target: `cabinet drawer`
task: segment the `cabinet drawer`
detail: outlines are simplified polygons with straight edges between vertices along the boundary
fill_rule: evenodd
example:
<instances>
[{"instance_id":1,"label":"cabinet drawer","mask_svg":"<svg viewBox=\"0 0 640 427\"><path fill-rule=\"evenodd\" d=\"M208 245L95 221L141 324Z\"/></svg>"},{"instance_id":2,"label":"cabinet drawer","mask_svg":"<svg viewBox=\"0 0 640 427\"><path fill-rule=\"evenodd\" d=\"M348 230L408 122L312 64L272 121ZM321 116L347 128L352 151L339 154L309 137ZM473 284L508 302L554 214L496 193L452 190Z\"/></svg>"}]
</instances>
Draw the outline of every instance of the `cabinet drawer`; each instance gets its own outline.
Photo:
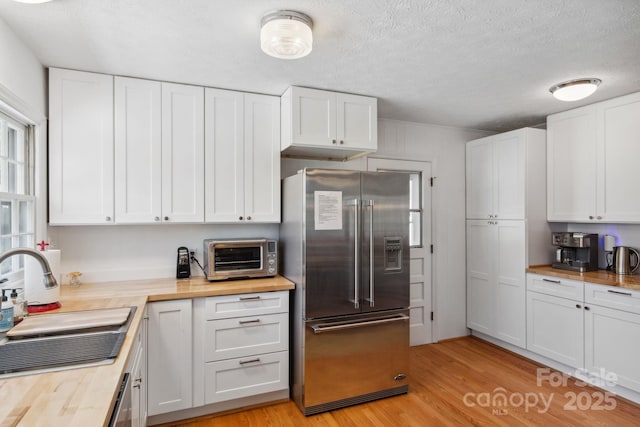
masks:
<instances>
[{"instance_id":1,"label":"cabinet drawer","mask_svg":"<svg viewBox=\"0 0 640 427\"><path fill-rule=\"evenodd\" d=\"M229 318L268 314L288 312L289 308L289 295L288 291L279 291L277 292L269 292L211 297L206 298L205 303L205 308L206 320Z\"/></svg>"},{"instance_id":2,"label":"cabinet drawer","mask_svg":"<svg viewBox=\"0 0 640 427\"><path fill-rule=\"evenodd\" d=\"M527 290L542 293L549 295L580 301L583 301L584 295L584 283L581 281L573 280L551 276L546 276L534 274L527 274Z\"/></svg>"},{"instance_id":3,"label":"cabinet drawer","mask_svg":"<svg viewBox=\"0 0 640 427\"><path fill-rule=\"evenodd\" d=\"M287 351L272 353L208 363L205 368L205 404L220 402L269 392L288 389L289 356Z\"/></svg>"},{"instance_id":4,"label":"cabinet drawer","mask_svg":"<svg viewBox=\"0 0 640 427\"><path fill-rule=\"evenodd\" d=\"M640 291L636 291L624 288L589 283L585 283L585 303L595 304L602 306L640 314Z\"/></svg>"},{"instance_id":5,"label":"cabinet drawer","mask_svg":"<svg viewBox=\"0 0 640 427\"><path fill-rule=\"evenodd\" d=\"M288 313L215 320L207 322L205 340L205 361L208 362L240 357L263 353L277 352L287 350L288 346Z\"/></svg>"}]
</instances>

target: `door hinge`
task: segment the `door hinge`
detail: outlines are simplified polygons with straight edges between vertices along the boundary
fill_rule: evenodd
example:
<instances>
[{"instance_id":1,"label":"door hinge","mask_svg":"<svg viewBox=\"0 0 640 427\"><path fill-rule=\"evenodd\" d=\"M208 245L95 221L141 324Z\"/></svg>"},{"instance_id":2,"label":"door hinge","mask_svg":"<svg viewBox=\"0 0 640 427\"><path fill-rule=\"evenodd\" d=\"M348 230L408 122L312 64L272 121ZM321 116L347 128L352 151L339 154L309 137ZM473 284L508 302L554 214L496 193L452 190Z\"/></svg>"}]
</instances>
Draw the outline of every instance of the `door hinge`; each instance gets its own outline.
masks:
<instances>
[{"instance_id":1,"label":"door hinge","mask_svg":"<svg viewBox=\"0 0 640 427\"><path fill-rule=\"evenodd\" d=\"M433 254L434 252L434 246L432 243L430 246L430 253Z\"/></svg>"},{"instance_id":2,"label":"door hinge","mask_svg":"<svg viewBox=\"0 0 640 427\"><path fill-rule=\"evenodd\" d=\"M430 177L429 179L430 183L430 187L433 187L434 186L434 182L436 178L437 177Z\"/></svg>"},{"instance_id":3,"label":"door hinge","mask_svg":"<svg viewBox=\"0 0 640 427\"><path fill-rule=\"evenodd\" d=\"M431 311L430 316L430 320L433 321L434 319L434 313L435 312Z\"/></svg>"}]
</instances>

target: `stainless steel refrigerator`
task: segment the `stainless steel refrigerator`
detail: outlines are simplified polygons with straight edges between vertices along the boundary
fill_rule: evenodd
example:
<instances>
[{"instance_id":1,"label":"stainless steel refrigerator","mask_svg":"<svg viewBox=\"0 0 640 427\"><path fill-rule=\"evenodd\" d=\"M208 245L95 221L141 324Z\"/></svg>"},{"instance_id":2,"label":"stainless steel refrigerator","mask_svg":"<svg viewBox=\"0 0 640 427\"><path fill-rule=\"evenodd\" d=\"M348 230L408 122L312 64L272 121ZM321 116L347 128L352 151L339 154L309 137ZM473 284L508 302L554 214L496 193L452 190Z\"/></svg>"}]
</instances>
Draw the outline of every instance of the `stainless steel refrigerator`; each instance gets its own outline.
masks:
<instances>
[{"instance_id":1,"label":"stainless steel refrigerator","mask_svg":"<svg viewBox=\"0 0 640 427\"><path fill-rule=\"evenodd\" d=\"M295 295L292 301L292 397L305 415L313 414L372 400L408 392L409 350L409 176L400 172L365 172L319 169L307 169L283 180L283 216L280 231L281 252L284 256L282 265L284 276L296 283Z\"/></svg>"}]
</instances>

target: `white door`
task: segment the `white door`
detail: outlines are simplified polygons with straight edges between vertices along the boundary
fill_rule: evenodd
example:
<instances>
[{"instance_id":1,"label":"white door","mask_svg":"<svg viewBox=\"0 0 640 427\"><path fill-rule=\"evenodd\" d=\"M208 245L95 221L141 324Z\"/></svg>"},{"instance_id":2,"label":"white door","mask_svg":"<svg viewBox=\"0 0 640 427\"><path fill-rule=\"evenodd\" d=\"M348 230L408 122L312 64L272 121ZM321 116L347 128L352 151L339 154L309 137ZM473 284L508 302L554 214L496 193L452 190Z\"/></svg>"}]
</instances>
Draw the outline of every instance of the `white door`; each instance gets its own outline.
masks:
<instances>
[{"instance_id":1,"label":"white door","mask_svg":"<svg viewBox=\"0 0 640 427\"><path fill-rule=\"evenodd\" d=\"M115 76L115 197L115 223L152 223L161 221L161 82L130 78Z\"/></svg>"},{"instance_id":2,"label":"white door","mask_svg":"<svg viewBox=\"0 0 640 427\"><path fill-rule=\"evenodd\" d=\"M346 94L338 94L336 97L336 137L338 141L338 145L349 149L358 148L375 151L377 147L377 98Z\"/></svg>"},{"instance_id":3,"label":"white door","mask_svg":"<svg viewBox=\"0 0 640 427\"><path fill-rule=\"evenodd\" d=\"M492 147L491 140L486 137L480 140L471 142L466 145L466 219L480 219L493 218L493 197Z\"/></svg>"},{"instance_id":4,"label":"white door","mask_svg":"<svg viewBox=\"0 0 640 427\"><path fill-rule=\"evenodd\" d=\"M205 222L239 222L244 215L244 127L244 94L240 92L205 88L205 97Z\"/></svg>"},{"instance_id":5,"label":"white door","mask_svg":"<svg viewBox=\"0 0 640 427\"><path fill-rule=\"evenodd\" d=\"M186 85L167 83L162 83L162 221L187 223L204 221L204 88Z\"/></svg>"},{"instance_id":6,"label":"white door","mask_svg":"<svg viewBox=\"0 0 640 427\"><path fill-rule=\"evenodd\" d=\"M280 222L280 97L254 94L245 94L244 125L244 194L245 220L252 222Z\"/></svg>"},{"instance_id":7,"label":"white door","mask_svg":"<svg viewBox=\"0 0 640 427\"><path fill-rule=\"evenodd\" d=\"M410 225L410 317L410 345L419 345L433 342L432 317L432 300L433 296L432 285L432 262L431 245L432 241L431 216L431 192L430 179L432 175L431 162L422 162L368 158L368 171L400 171L410 173L411 178Z\"/></svg>"},{"instance_id":8,"label":"white door","mask_svg":"<svg viewBox=\"0 0 640 427\"><path fill-rule=\"evenodd\" d=\"M487 220L466 220L467 250L467 270L466 274L467 280L467 327L473 330L487 334L493 335L494 292L493 277L494 267L492 263L494 246L493 239L494 226Z\"/></svg>"},{"instance_id":9,"label":"white door","mask_svg":"<svg viewBox=\"0 0 640 427\"><path fill-rule=\"evenodd\" d=\"M520 131L506 133L492 143L493 169L493 210L494 218L501 219L525 219L525 134Z\"/></svg>"},{"instance_id":10,"label":"white door","mask_svg":"<svg viewBox=\"0 0 640 427\"><path fill-rule=\"evenodd\" d=\"M114 210L113 195L113 76L52 68L49 71L49 218L50 224L106 224L113 223Z\"/></svg>"},{"instance_id":11,"label":"white door","mask_svg":"<svg viewBox=\"0 0 640 427\"><path fill-rule=\"evenodd\" d=\"M320 90L296 87L292 87L292 139L295 145L306 145L329 146L336 144L336 97L335 93Z\"/></svg>"}]
</instances>

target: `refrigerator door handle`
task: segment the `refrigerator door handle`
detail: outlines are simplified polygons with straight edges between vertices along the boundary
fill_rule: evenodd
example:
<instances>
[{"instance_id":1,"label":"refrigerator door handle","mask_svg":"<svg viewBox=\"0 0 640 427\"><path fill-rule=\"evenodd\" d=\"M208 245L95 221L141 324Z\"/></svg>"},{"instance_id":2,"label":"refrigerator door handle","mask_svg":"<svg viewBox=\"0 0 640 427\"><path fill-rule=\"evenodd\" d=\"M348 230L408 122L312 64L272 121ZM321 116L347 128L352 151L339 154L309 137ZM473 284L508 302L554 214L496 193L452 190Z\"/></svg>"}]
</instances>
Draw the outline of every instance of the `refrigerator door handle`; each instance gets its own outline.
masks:
<instances>
[{"instance_id":1,"label":"refrigerator door handle","mask_svg":"<svg viewBox=\"0 0 640 427\"><path fill-rule=\"evenodd\" d=\"M363 202L363 206L369 206L369 297L365 300L369 302L369 307L375 307L374 296L374 241L373 224L373 220L374 200L367 200Z\"/></svg>"},{"instance_id":2,"label":"refrigerator door handle","mask_svg":"<svg viewBox=\"0 0 640 427\"><path fill-rule=\"evenodd\" d=\"M400 321L404 321L409 319L409 316L402 314L398 314L390 317L372 318L374 319L358 322L333 324L329 323L312 325L311 328L315 334L317 334L354 328L367 327L372 325L383 324Z\"/></svg>"},{"instance_id":3,"label":"refrigerator door handle","mask_svg":"<svg viewBox=\"0 0 640 427\"><path fill-rule=\"evenodd\" d=\"M359 272L360 259L359 228L360 204L360 199L354 199L347 204L354 206L354 275L354 299L351 301L354 305L354 309L359 309L359 301L360 297L359 292L359 281L360 283Z\"/></svg>"}]
</instances>

